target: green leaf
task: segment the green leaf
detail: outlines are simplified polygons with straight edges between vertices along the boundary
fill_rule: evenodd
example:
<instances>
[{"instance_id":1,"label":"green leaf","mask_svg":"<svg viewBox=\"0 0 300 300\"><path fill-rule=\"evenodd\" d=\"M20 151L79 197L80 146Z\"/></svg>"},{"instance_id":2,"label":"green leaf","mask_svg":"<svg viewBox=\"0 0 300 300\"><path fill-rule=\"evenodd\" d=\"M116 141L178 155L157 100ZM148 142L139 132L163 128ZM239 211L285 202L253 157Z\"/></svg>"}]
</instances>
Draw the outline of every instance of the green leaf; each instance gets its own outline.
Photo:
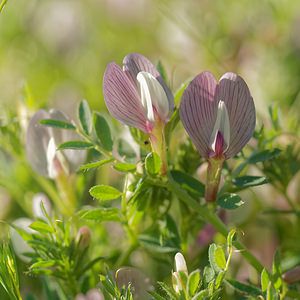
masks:
<instances>
[{"instance_id":1,"label":"green leaf","mask_svg":"<svg viewBox=\"0 0 300 300\"><path fill-rule=\"evenodd\" d=\"M268 149L257 152L256 151L252 153L252 155L247 159L248 163L254 164L258 162L262 162L266 160L270 159L277 155L281 152L281 150L277 148L270 150Z\"/></svg>"},{"instance_id":2,"label":"green leaf","mask_svg":"<svg viewBox=\"0 0 300 300\"><path fill-rule=\"evenodd\" d=\"M219 289L225 276L225 272L223 271L221 271L218 275L215 281L215 289Z\"/></svg>"},{"instance_id":3,"label":"green leaf","mask_svg":"<svg viewBox=\"0 0 300 300\"><path fill-rule=\"evenodd\" d=\"M208 266L205 266L203 273L203 278L206 285L208 285L208 283L212 281L215 275L214 269Z\"/></svg>"},{"instance_id":4,"label":"green leaf","mask_svg":"<svg viewBox=\"0 0 300 300\"><path fill-rule=\"evenodd\" d=\"M262 290L264 293L267 289L270 281L269 278L267 270L264 268L261 274L261 284Z\"/></svg>"},{"instance_id":5,"label":"green leaf","mask_svg":"<svg viewBox=\"0 0 300 300\"><path fill-rule=\"evenodd\" d=\"M59 266L60 265L60 261L52 260L48 260L50 261L42 261L35 263L30 266L30 269L39 268L47 268L55 266Z\"/></svg>"},{"instance_id":6,"label":"green leaf","mask_svg":"<svg viewBox=\"0 0 300 300\"><path fill-rule=\"evenodd\" d=\"M192 297L195 293L197 289L200 282L200 274L199 270L195 270L189 275L188 279L187 288L188 294Z\"/></svg>"},{"instance_id":7,"label":"green leaf","mask_svg":"<svg viewBox=\"0 0 300 300\"><path fill-rule=\"evenodd\" d=\"M92 143L84 141L69 141L62 144L58 147L58 150L72 149L73 150L86 150L91 149L95 147Z\"/></svg>"},{"instance_id":8,"label":"green leaf","mask_svg":"<svg viewBox=\"0 0 300 300\"><path fill-rule=\"evenodd\" d=\"M79 105L78 110L78 117L80 121L81 126L85 133L89 135L91 133L92 125L92 117L89 105L87 101L86 100L82 100Z\"/></svg>"},{"instance_id":9,"label":"green leaf","mask_svg":"<svg viewBox=\"0 0 300 300\"><path fill-rule=\"evenodd\" d=\"M154 152L152 152L148 154L145 160L145 167L147 172L152 176L156 176L159 174L161 167L161 160L158 154Z\"/></svg>"},{"instance_id":10,"label":"green leaf","mask_svg":"<svg viewBox=\"0 0 300 300\"><path fill-rule=\"evenodd\" d=\"M235 280L229 279L225 280L227 283L240 292L244 293L256 298L263 295L263 292L259 289L253 286L247 285L242 283Z\"/></svg>"},{"instance_id":11,"label":"green leaf","mask_svg":"<svg viewBox=\"0 0 300 300\"><path fill-rule=\"evenodd\" d=\"M115 208L96 208L98 209L93 209L85 211L81 216L81 219L87 220L100 221L98 222L109 221L113 221L117 222L121 220L120 219L119 213L120 213L119 209Z\"/></svg>"},{"instance_id":12,"label":"green leaf","mask_svg":"<svg viewBox=\"0 0 300 300\"><path fill-rule=\"evenodd\" d=\"M127 163L118 163L114 165L113 168L118 171L123 172L127 172L125 173L131 172L135 172L136 170L136 165Z\"/></svg>"},{"instance_id":13,"label":"green leaf","mask_svg":"<svg viewBox=\"0 0 300 300\"><path fill-rule=\"evenodd\" d=\"M98 185L93 187L89 190L90 195L95 198L101 200L112 200L117 198L121 196L123 194L118 190L110 186L102 185Z\"/></svg>"},{"instance_id":14,"label":"green leaf","mask_svg":"<svg viewBox=\"0 0 300 300\"><path fill-rule=\"evenodd\" d=\"M36 222L32 223L29 227L34 230L41 233L54 233L54 229L49 225L45 223L39 222Z\"/></svg>"},{"instance_id":15,"label":"green leaf","mask_svg":"<svg viewBox=\"0 0 300 300\"><path fill-rule=\"evenodd\" d=\"M113 143L109 126L107 122L104 117L97 113L94 113L93 120L94 128L97 136L103 148L108 151L112 151L112 149Z\"/></svg>"},{"instance_id":16,"label":"green leaf","mask_svg":"<svg viewBox=\"0 0 300 300\"><path fill-rule=\"evenodd\" d=\"M209 291L207 290L202 290L193 297L192 300L205 300L210 298L208 298L209 296Z\"/></svg>"},{"instance_id":17,"label":"green leaf","mask_svg":"<svg viewBox=\"0 0 300 300\"><path fill-rule=\"evenodd\" d=\"M163 297L157 293L152 291L148 291L149 294L156 300L165 300L167 299Z\"/></svg>"},{"instance_id":18,"label":"green leaf","mask_svg":"<svg viewBox=\"0 0 300 300\"><path fill-rule=\"evenodd\" d=\"M244 204L244 202L239 195L231 193L228 193L224 194L218 199L217 204L221 207L225 209L232 210L237 208Z\"/></svg>"},{"instance_id":19,"label":"green leaf","mask_svg":"<svg viewBox=\"0 0 300 300\"><path fill-rule=\"evenodd\" d=\"M196 197L204 197L205 191L205 185L191 176L183 172L176 170L172 170L170 173L175 182L192 195Z\"/></svg>"},{"instance_id":20,"label":"green leaf","mask_svg":"<svg viewBox=\"0 0 300 300\"><path fill-rule=\"evenodd\" d=\"M214 252L214 258L215 262L220 269L225 269L226 265L226 261L224 252L221 247L217 247Z\"/></svg>"},{"instance_id":21,"label":"green leaf","mask_svg":"<svg viewBox=\"0 0 300 300\"><path fill-rule=\"evenodd\" d=\"M215 260L215 252L217 248L216 244L212 243L209 247L209 252L208 250L209 258L210 265L214 271L218 274L221 270L221 269L218 265Z\"/></svg>"},{"instance_id":22,"label":"green leaf","mask_svg":"<svg viewBox=\"0 0 300 300\"><path fill-rule=\"evenodd\" d=\"M91 163L86 164L80 167L79 170L84 170L93 168L105 165L106 164L110 163L115 161L115 159L111 158L110 159L106 159L104 160Z\"/></svg>"},{"instance_id":23,"label":"green leaf","mask_svg":"<svg viewBox=\"0 0 300 300\"><path fill-rule=\"evenodd\" d=\"M280 260L279 252L277 250L274 257L274 259L272 269L273 269L272 282L274 286L276 289L280 289L282 285L281 269Z\"/></svg>"},{"instance_id":24,"label":"green leaf","mask_svg":"<svg viewBox=\"0 0 300 300\"><path fill-rule=\"evenodd\" d=\"M66 122L58 120L50 119L45 119L38 122L46 126L51 127L58 128L62 129L75 130L76 128L73 124Z\"/></svg>"},{"instance_id":25,"label":"green leaf","mask_svg":"<svg viewBox=\"0 0 300 300\"><path fill-rule=\"evenodd\" d=\"M166 72L160 60L159 60L156 66L157 69L164 81L167 82Z\"/></svg>"},{"instance_id":26,"label":"green leaf","mask_svg":"<svg viewBox=\"0 0 300 300\"><path fill-rule=\"evenodd\" d=\"M151 251L158 253L172 253L180 251L180 249L175 245L169 241L162 241L158 238L151 235L143 234L144 235L140 235L138 239L141 245L145 247Z\"/></svg>"},{"instance_id":27,"label":"green leaf","mask_svg":"<svg viewBox=\"0 0 300 300\"><path fill-rule=\"evenodd\" d=\"M237 237L237 230L235 229L233 229L228 233L227 238L227 252L230 253L232 252L233 244L234 240L235 241Z\"/></svg>"},{"instance_id":28,"label":"green leaf","mask_svg":"<svg viewBox=\"0 0 300 300\"><path fill-rule=\"evenodd\" d=\"M251 187L256 186L262 185L268 183L267 179L265 177L259 176L244 176L235 178L232 180L232 184L238 187L243 188Z\"/></svg>"}]
</instances>

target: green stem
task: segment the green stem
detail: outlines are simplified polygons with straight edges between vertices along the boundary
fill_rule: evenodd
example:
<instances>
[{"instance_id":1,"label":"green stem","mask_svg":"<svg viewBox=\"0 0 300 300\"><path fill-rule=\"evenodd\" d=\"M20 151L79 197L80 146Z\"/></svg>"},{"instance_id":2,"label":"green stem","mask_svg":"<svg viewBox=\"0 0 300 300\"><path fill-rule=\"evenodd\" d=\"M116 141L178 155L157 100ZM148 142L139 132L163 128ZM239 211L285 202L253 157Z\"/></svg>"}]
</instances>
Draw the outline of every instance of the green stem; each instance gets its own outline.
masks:
<instances>
[{"instance_id":1,"label":"green stem","mask_svg":"<svg viewBox=\"0 0 300 300\"><path fill-rule=\"evenodd\" d=\"M220 233L226 238L229 232L229 230L223 222L211 211L205 207L201 206L198 202L191 197L177 185L170 174L168 174L168 179L169 179L167 187L179 197L183 201L190 207L199 213L201 217L214 226L216 230ZM260 274L264 267L242 243L238 241L234 241L234 245L237 249L241 250L241 254L245 257L244 258L257 270Z\"/></svg>"},{"instance_id":2,"label":"green stem","mask_svg":"<svg viewBox=\"0 0 300 300\"><path fill-rule=\"evenodd\" d=\"M160 175L164 175L167 174L167 149L166 144L164 131L165 127L165 124L161 121L157 121L156 125L155 126L152 130L150 134L150 138L151 144L153 151L157 153L159 156L161 160L162 165L161 166Z\"/></svg>"},{"instance_id":3,"label":"green stem","mask_svg":"<svg viewBox=\"0 0 300 300\"><path fill-rule=\"evenodd\" d=\"M0 14L2 10L7 1L8 0L3 0L0 5Z\"/></svg>"},{"instance_id":4,"label":"green stem","mask_svg":"<svg viewBox=\"0 0 300 300\"><path fill-rule=\"evenodd\" d=\"M213 157L208 160L207 176L206 183L205 198L207 202L215 202L218 191L221 174L222 169L225 158L221 157L222 158L215 158Z\"/></svg>"}]
</instances>

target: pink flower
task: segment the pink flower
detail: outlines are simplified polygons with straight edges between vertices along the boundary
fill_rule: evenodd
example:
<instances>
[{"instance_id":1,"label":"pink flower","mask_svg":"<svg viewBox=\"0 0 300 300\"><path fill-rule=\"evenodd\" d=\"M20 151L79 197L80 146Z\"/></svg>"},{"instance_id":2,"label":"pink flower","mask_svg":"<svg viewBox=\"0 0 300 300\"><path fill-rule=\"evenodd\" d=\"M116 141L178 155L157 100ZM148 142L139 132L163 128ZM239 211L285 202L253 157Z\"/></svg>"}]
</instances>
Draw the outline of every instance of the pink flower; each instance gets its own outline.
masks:
<instances>
[{"instance_id":1,"label":"pink flower","mask_svg":"<svg viewBox=\"0 0 300 300\"><path fill-rule=\"evenodd\" d=\"M174 104L174 97L161 76L152 63L147 58L140 54L136 53L126 55L123 61L123 70L116 62L111 62L106 69L103 80L104 99L107 107L110 113L114 118L127 125L140 129L146 133L150 133L157 122L161 121L164 123L168 122L173 110Z\"/></svg>"},{"instance_id":2,"label":"pink flower","mask_svg":"<svg viewBox=\"0 0 300 300\"><path fill-rule=\"evenodd\" d=\"M212 157L228 159L237 154L245 146L252 136L254 131L256 120L255 108L253 100L247 85L241 77L233 73L224 73L218 84L214 76L209 72L203 72L196 76L187 87L183 94L179 110L182 123L197 149L202 156L208 159Z\"/></svg>"},{"instance_id":3,"label":"pink flower","mask_svg":"<svg viewBox=\"0 0 300 300\"><path fill-rule=\"evenodd\" d=\"M76 171L79 166L85 161L86 155L86 151L70 150L56 151L58 146L64 142L81 139L80 138L76 131L71 130L59 129L47 127L38 122L44 119L53 119L66 122L70 122L61 111L53 109L49 113L44 110L40 110L35 113L30 120L27 130L26 137L26 151L27 157L33 169L41 175L48 178L54 179L62 172L68 174Z\"/></svg>"}]
</instances>

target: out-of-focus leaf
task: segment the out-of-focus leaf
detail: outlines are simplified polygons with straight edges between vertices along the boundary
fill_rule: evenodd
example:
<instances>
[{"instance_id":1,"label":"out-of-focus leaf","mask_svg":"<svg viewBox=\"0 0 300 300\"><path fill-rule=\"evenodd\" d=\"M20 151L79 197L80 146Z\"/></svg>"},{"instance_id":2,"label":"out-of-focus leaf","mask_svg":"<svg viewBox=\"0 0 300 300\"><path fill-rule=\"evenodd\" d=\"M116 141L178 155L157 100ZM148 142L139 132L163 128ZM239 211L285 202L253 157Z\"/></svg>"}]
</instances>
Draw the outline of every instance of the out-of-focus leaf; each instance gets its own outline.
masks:
<instances>
[{"instance_id":1,"label":"out-of-focus leaf","mask_svg":"<svg viewBox=\"0 0 300 300\"><path fill-rule=\"evenodd\" d=\"M195 270L189 275L188 279L187 290L188 294L192 297L195 293L197 289L200 282L200 274L199 270Z\"/></svg>"},{"instance_id":2,"label":"out-of-focus leaf","mask_svg":"<svg viewBox=\"0 0 300 300\"><path fill-rule=\"evenodd\" d=\"M248 163L254 164L258 162L262 162L266 160L270 159L277 155L281 152L281 150L277 148L270 150L268 149L257 152L253 152L253 154L247 159Z\"/></svg>"},{"instance_id":3,"label":"out-of-focus leaf","mask_svg":"<svg viewBox=\"0 0 300 300\"><path fill-rule=\"evenodd\" d=\"M84 170L93 168L101 166L115 161L115 159L111 158L110 159L106 159L101 161L94 162L86 164L80 167L79 170Z\"/></svg>"},{"instance_id":4,"label":"out-of-focus leaf","mask_svg":"<svg viewBox=\"0 0 300 300\"><path fill-rule=\"evenodd\" d=\"M36 222L32 223L29 227L34 230L41 233L54 233L54 229L49 225L45 223L39 222Z\"/></svg>"},{"instance_id":5,"label":"out-of-focus leaf","mask_svg":"<svg viewBox=\"0 0 300 300\"><path fill-rule=\"evenodd\" d=\"M159 60L156 66L157 69L160 74L165 82L167 82L166 72L160 60Z\"/></svg>"},{"instance_id":6,"label":"out-of-focus leaf","mask_svg":"<svg viewBox=\"0 0 300 300\"><path fill-rule=\"evenodd\" d=\"M227 283L240 292L244 293L248 295L256 298L259 296L263 296L263 292L259 289L253 286L247 285L242 283L235 280L229 279L225 280Z\"/></svg>"},{"instance_id":7,"label":"out-of-focus leaf","mask_svg":"<svg viewBox=\"0 0 300 300\"><path fill-rule=\"evenodd\" d=\"M152 176L156 176L159 174L161 167L161 160L158 154L154 152L152 152L148 154L145 160L145 167L147 172Z\"/></svg>"},{"instance_id":8,"label":"out-of-focus leaf","mask_svg":"<svg viewBox=\"0 0 300 300\"><path fill-rule=\"evenodd\" d=\"M127 163L118 163L113 166L114 169L118 171L127 173L130 172L135 172L136 170L136 165Z\"/></svg>"},{"instance_id":9,"label":"out-of-focus leaf","mask_svg":"<svg viewBox=\"0 0 300 300\"><path fill-rule=\"evenodd\" d=\"M280 289L282 285L281 269L280 260L279 252L277 250L274 256L273 266L272 267L273 271L272 278L272 282L274 286L276 289Z\"/></svg>"},{"instance_id":10,"label":"out-of-focus leaf","mask_svg":"<svg viewBox=\"0 0 300 300\"><path fill-rule=\"evenodd\" d=\"M264 268L261 274L261 284L262 290L264 293L267 289L269 284L270 279L269 281L269 277L266 269Z\"/></svg>"},{"instance_id":11,"label":"out-of-focus leaf","mask_svg":"<svg viewBox=\"0 0 300 300\"><path fill-rule=\"evenodd\" d=\"M59 266L60 265L60 261L52 260L48 261L42 261L35 263L30 266L30 269L39 268L47 268L55 266Z\"/></svg>"},{"instance_id":12,"label":"out-of-focus leaf","mask_svg":"<svg viewBox=\"0 0 300 300\"><path fill-rule=\"evenodd\" d=\"M86 100L82 100L79 105L78 110L78 117L80 121L81 126L85 133L89 135L91 131L93 122L92 120L92 116L88 102Z\"/></svg>"},{"instance_id":13,"label":"out-of-focus leaf","mask_svg":"<svg viewBox=\"0 0 300 300\"><path fill-rule=\"evenodd\" d=\"M217 247L214 252L214 258L215 262L220 269L225 269L226 265L226 261L224 252L221 247Z\"/></svg>"},{"instance_id":14,"label":"out-of-focus leaf","mask_svg":"<svg viewBox=\"0 0 300 300\"><path fill-rule=\"evenodd\" d=\"M119 209L115 208L97 208L95 209L87 210L81 215L81 219L87 220L100 221L98 222L109 221L113 221L117 222L121 220L120 219L119 213L120 213Z\"/></svg>"},{"instance_id":15,"label":"out-of-focus leaf","mask_svg":"<svg viewBox=\"0 0 300 300\"><path fill-rule=\"evenodd\" d=\"M172 242L166 241L162 241L158 238L151 235L143 234L144 235L140 235L139 238L138 238L141 245L147 248L151 251L159 253L172 253L180 251L180 249L176 246L171 243Z\"/></svg>"},{"instance_id":16,"label":"out-of-focus leaf","mask_svg":"<svg viewBox=\"0 0 300 300\"><path fill-rule=\"evenodd\" d=\"M268 183L267 179L265 177L259 176L241 176L243 177L238 177L233 179L232 181L233 185L234 185L240 188L245 188L257 186L262 185Z\"/></svg>"},{"instance_id":17,"label":"out-of-focus leaf","mask_svg":"<svg viewBox=\"0 0 300 300\"><path fill-rule=\"evenodd\" d=\"M69 142L62 143L58 148L58 150L72 149L73 150L86 150L91 149L95 147L92 143L84 141L67 141Z\"/></svg>"},{"instance_id":18,"label":"out-of-focus leaf","mask_svg":"<svg viewBox=\"0 0 300 300\"><path fill-rule=\"evenodd\" d=\"M108 151L112 151L113 141L111 135L110 129L108 124L104 117L97 113L94 113L93 120L93 122L95 130L97 136L100 141L103 148Z\"/></svg>"},{"instance_id":19,"label":"out-of-focus leaf","mask_svg":"<svg viewBox=\"0 0 300 300\"><path fill-rule=\"evenodd\" d=\"M237 208L244 204L244 202L239 195L230 193L227 193L223 195L218 199L217 204L221 207L225 209L232 210Z\"/></svg>"},{"instance_id":20,"label":"out-of-focus leaf","mask_svg":"<svg viewBox=\"0 0 300 300\"><path fill-rule=\"evenodd\" d=\"M89 190L89 192L91 195L93 197L100 200L112 200L117 198L121 196L123 194L118 190L110 186L102 185L98 185L93 187Z\"/></svg>"},{"instance_id":21,"label":"out-of-focus leaf","mask_svg":"<svg viewBox=\"0 0 300 300\"><path fill-rule=\"evenodd\" d=\"M187 174L177 170L173 170L170 172L174 181L184 189L191 194L196 197L204 197L205 191L205 185L191 176Z\"/></svg>"},{"instance_id":22,"label":"out-of-focus leaf","mask_svg":"<svg viewBox=\"0 0 300 300\"><path fill-rule=\"evenodd\" d=\"M46 126L51 127L58 128L62 129L75 130L76 128L73 124L63 121L51 119L43 119L45 120L41 120L40 123Z\"/></svg>"},{"instance_id":23,"label":"out-of-focus leaf","mask_svg":"<svg viewBox=\"0 0 300 300\"><path fill-rule=\"evenodd\" d=\"M216 273L218 274L221 270L221 269L218 265L215 260L215 252L217 248L216 244L212 243L209 247L208 253L210 265L215 272Z\"/></svg>"}]
</instances>

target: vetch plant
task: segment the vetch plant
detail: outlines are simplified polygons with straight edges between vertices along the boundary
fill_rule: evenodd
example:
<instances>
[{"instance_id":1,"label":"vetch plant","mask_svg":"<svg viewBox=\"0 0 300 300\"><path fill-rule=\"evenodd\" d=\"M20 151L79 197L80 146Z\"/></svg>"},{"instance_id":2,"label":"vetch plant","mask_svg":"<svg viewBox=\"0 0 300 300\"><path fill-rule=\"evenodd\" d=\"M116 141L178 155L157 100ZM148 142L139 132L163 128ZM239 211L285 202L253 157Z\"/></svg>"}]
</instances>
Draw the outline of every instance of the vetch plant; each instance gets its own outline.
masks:
<instances>
[{"instance_id":1,"label":"vetch plant","mask_svg":"<svg viewBox=\"0 0 300 300\"><path fill-rule=\"evenodd\" d=\"M162 162L161 174L165 174L167 169L165 137L164 134L164 127L172 115L174 104L174 97L164 81L161 75L150 61L142 55L137 53L132 53L125 56L123 63L123 70L116 62L111 62L106 69L103 80L103 88L105 103L110 113L114 118L127 125L141 130L146 133L150 134L150 139L153 150L160 155Z\"/></svg>"},{"instance_id":2,"label":"vetch plant","mask_svg":"<svg viewBox=\"0 0 300 300\"><path fill-rule=\"evenodd\" d=\"M203 72L196 76L187 87L183 94L179 110L182 123L197 149L200 154L208 160L207 180L205 198L209 202L213 202L216 200L222 167L225 160L229 159L236 155L245 146L252 136L254 131L256 120L254 103L247 85L241 77L233 73L224 73L218 84L214 76L209 72Z\"/></svg>"}]
</instances>

